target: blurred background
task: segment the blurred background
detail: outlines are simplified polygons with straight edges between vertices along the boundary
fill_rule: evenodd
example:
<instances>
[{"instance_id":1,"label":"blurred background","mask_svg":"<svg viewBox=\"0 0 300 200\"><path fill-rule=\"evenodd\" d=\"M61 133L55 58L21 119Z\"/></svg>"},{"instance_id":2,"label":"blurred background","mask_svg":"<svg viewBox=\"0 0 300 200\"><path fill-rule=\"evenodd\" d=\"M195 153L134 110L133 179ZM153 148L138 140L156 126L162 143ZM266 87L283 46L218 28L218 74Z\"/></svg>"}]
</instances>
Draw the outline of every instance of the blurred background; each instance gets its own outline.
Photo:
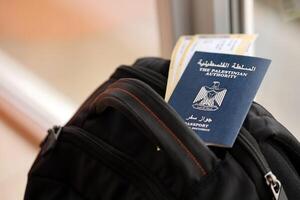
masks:
<instances>
[{"instance_id":1,"label":"blurred background","mask_svg":"<svg viewBox=\"0 0 300 200\"><path fill-rule=\"evenodd\" d=\"M300 94L298 83L300 76L300 67L297 60L300 55L300 0L159 0L124 0L120 1L102 0L0 0L0 199L6 200L23 199L27 173L38 151L38 145L46 134L46 129L55 124L64 124L72 115L88 95L107 78L121 64L132 64L136 58L146 56L158 56L169 58L173 47L179 36L183 34L232 33L255 33L260 34L255 44L254 55L272 59L272 64L255 99L264 106L300 140L300 127L298 123Z\"/></svg>"}]
</instances>

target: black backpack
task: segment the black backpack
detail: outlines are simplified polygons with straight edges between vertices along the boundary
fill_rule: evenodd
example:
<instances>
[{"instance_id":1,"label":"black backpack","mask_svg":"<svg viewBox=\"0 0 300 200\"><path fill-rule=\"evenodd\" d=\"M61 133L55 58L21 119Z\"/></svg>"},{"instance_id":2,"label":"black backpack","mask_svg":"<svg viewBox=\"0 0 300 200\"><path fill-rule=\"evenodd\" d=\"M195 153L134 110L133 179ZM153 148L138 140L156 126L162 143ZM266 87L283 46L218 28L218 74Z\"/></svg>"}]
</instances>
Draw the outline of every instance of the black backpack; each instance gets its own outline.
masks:
<instances>
[{"instance_id":1,"label":"black backpack","mask_svg":"<svg viewBox=\"0 0 300 200\"><path fill-rule=\"evenodd\" d=\"M300 144L270 113L257 103L253 103L233 148L207 147L197 135L189 128L185 124L178 114L162 98L165 92L169 61L157 58L144 58L137 61L131 66L122 66L86 100L69 122L64 126L51 129L41 146L41 150L29 172L25 200L56 200L60 199L69 200L150 200L154 199L167 200L230 200L285 199L300 200Z\"/></svg>"}]
</instances>

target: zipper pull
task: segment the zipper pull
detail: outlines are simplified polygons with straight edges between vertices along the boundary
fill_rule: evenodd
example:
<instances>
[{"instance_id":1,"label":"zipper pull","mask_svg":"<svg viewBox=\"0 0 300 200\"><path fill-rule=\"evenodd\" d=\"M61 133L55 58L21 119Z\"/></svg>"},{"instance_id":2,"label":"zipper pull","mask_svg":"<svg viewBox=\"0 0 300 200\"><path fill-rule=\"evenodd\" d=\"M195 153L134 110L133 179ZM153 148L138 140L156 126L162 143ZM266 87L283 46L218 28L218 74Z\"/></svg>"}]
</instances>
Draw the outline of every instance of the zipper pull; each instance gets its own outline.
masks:
<instances>
[{"instance_id":1,"label":"zipper pull","mask_svg":"<svg viewBox=\"0 0 300 200\"><path fill-rule=\"evenodd\" d=\"M53 128L52 128L47 131L48 133L47 138L46 136L45 141L42 142L41 147L42 147L41 154L42 156L46 154L48 152L55 147L57 140L62 130L62 127L60 126L53 126Z\"/></svg>"},{"instance_id":2,"label":"zipper pull","mask_svg":"<svg viewBox=\"0 0 300 200\"><path fill-rule=\"evenodd\" d=\"M263 177L265 177L267 185L269 186L273 194L273 199L276 200L287 200L287 197L284 191L281 183L274 174L270 171Z\"/></svg>"}]
</instances>

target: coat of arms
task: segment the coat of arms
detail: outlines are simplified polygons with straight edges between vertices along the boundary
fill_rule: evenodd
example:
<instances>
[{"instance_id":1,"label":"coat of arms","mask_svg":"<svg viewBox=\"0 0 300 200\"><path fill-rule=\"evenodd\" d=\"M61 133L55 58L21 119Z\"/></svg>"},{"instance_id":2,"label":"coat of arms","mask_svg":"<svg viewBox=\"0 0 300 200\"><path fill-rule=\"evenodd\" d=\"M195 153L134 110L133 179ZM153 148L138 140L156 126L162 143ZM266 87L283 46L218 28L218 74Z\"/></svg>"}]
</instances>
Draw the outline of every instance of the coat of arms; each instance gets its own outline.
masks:
<instances>
[{"instance_id":1,"label":"coat of arms","mask_svg":"<svg viewBox=\"0 0 300 200\"><path fill-rule=\"evenodd\" d=\"M195 109L206 111L214 111L218 110L222 103L224 98L227 91L227 89L223 88L219 88L220 84L221 83L217 81L213 81L213 85L209 87L210 86L205 86L201 87L201 88L193 102L192 107Z\"/></svg>"}]
</instances>

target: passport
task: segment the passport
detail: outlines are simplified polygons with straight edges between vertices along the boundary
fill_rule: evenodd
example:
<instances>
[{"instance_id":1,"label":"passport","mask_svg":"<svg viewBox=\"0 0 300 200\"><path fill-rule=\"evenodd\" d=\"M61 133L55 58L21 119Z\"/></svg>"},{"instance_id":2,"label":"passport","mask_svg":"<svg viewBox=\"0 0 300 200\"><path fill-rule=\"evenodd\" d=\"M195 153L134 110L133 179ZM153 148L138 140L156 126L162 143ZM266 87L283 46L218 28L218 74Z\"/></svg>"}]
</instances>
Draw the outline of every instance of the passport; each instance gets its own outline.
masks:
<instances>
[{"instance_id":1,"label":"passport","mask_svg":"<svg viewBox=\"0 0 300 200\"><path fill-rule=\"evenodd\" d=\"M168 102L184 120L187 126L194 130L201 139L208 145L228 147L232 147L253 100L271 62L270 60L262 58L237 55L216 53L199 52L195 52L181 77Z\"/></svg>"}]
</instances>

